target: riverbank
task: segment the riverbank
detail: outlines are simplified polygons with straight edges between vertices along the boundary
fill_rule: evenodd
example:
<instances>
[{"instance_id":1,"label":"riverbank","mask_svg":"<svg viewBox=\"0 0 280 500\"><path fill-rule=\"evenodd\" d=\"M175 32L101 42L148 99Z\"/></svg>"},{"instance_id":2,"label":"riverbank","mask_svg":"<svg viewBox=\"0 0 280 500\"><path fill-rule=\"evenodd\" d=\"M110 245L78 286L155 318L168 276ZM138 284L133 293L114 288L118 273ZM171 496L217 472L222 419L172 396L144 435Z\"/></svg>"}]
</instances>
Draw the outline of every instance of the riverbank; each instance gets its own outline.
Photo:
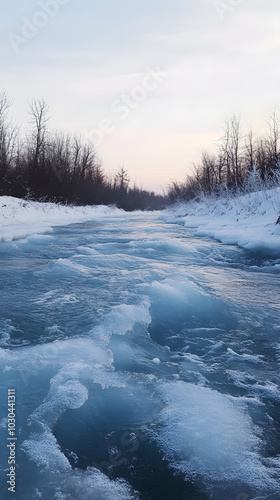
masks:
<instances>
[{"instance_id":1,"label":"riverbank","mask_svg":"<svg viewBox=\"0 0 280 500\"><path fill-rule=\"evenodd\" d=\"M263 252L276 258L280 256L280 224L276 224L280 211L280 187L269 190L256 192L234 197L229 195L218 199L210 196L204 196L198 201L193 201L186 203L179 203L161 212L161 218L170 223L179 223L195 230L195 235L213 238L225 244L236 245L257 252ZM120 215L123 211L113 206L70 206L51 203L43 203L2 196L0 200L0 242L22 239L34 234L41 234L51 231L53 226L57 226L84 222L88 220L100 219Z\"/></svg>"},{"instance_id":2,"label":"riverbank","mask_svg":"<svg viewBox=\"0 0 280 500\"><path fill-rule=\"evenodd\" d=\"M17 240L25 238L33 234L41 234L50 231L52 227L57 226L83 222L89 220L102 218L123 213L123 211L115 207L107 206L76 206L28 201L12 197L2 196L0 199L0 242Z\"/></svg>"},{"instance_id":3,"label":"riverbank","mask_svg":"<svg viewBox=\"0 0 280 500\"><path fill-rule=\"evenodd\" d=\"M194 228L197 236L211 237L223 243L236 245L256 252L267 253L275 257L280 257L280 224L276 224L280 212L280 188L276 188L269 190L256 192L245 194L241 196L233 196L229 195L218 198L207 196L202 197L199 201L191 201L187 203L179 203L170 208L163 213L163 217L166 222L173 223L179 222L189 228Z\"/></svg>"}]
</instances>

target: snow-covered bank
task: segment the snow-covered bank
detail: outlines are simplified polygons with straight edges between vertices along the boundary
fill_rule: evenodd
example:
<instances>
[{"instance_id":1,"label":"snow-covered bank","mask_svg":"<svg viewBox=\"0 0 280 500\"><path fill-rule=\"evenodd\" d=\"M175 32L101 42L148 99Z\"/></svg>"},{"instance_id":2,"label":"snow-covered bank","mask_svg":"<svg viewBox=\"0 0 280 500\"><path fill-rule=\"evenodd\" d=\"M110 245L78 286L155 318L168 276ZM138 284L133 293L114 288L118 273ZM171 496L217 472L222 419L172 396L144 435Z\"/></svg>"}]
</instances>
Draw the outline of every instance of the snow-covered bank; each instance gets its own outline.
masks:
<instances>
[{"instance_id":1,"label":"snow-covered bank","mask_svg":"<svg viewBox=\"0 0 280 500\"><path fill-rule=\"evenodd\" d=\"M100 206L92 206L78 207L68 206L51 203L43 203L28 201L6 196L0 197L0 242L17 240L28 237L33 234L41 234L50 231L52 227L102 218L124 212L114 207Z\"/></svg>"},{"instance_id":2,"label":"snow-covered bank","mask_svg":"<svg viewBox=\"0 0 280 500\"><path fill-rule=\"evenodd\" d=\"M275 257L280 257L280 224L276 224L280 213L280 187L270 190L251 193L236 197L228 196L217 198L206 196L197 201L177 204L163 211L161 217L167 222L179 222L190 228L194 228L196 236L205 236L217 239L223 243L237 245L250 250L267 253ZM100 219L124 214L123 210L106 206L68 206L51 203L42 203L23 200L11 197L1 196L0 201L0 242L22 239L34 234L40 234L51 231L51 227Z\"/></svg>"},{"instance_id":3,"label":"snow-covered bank","mask_svg":"<svg viewBox=\"0 0 280 500\"><path fill-rule=\"evenodd\" d=\"M244 248L259 252L264 252L276 257L280 256L280 224L275 224L279 217L280 205L280 188L276 188L270 190L251 193L240 196L228 196L218 199L210 196L206 196L197 201L193 201L186 203L180 203L166 210L163 214L163 218L168 222L183 222L186 227L195 228L195 234L199 236L205 236L217 239L223 243L238 245Z\"/></svg>"}]
</instances>

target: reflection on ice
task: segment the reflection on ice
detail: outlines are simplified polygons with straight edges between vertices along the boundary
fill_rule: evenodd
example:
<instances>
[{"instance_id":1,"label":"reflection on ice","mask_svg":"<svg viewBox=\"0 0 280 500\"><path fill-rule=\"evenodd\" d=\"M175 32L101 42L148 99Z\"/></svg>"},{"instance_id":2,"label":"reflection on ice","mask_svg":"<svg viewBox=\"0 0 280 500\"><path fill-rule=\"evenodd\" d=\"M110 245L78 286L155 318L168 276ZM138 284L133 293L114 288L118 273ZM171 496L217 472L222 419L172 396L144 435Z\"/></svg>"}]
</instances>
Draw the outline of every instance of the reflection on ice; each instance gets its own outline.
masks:
<instances>
[{"instance_id":1,"label":"reflection on ice","mask_svg":"<svg viewBox=\"0 0 280 500\"><path fill-rule=\"evenodd\" d=\"M182 226L160 222L157 214L123 214L111 209L98 221L54 229L50 235L34 235L1 248L3 292L1 296L1 311L5 311L0 327L1 398L5 396L7 386L17 388L19 410L18 435L19 500L42 498L60 500L127 500L139 498L143 500L236 500L241 493L249 500L276 500L279 496L279 463L280 447L275 437L279 429L279 304L276 260L264 261L246 251L199 238ZM1 439L5 439L6 415L2 412L0 416Z\"/></svg>"}]
</instances>

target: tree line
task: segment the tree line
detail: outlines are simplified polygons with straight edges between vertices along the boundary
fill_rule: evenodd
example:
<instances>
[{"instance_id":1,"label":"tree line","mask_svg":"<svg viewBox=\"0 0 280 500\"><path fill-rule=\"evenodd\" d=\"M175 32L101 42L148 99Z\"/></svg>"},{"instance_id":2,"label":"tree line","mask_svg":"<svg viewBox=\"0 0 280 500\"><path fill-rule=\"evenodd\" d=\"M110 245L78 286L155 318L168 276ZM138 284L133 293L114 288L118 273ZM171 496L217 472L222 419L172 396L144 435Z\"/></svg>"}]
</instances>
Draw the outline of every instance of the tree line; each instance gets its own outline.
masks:
<instances>
[{"instance_id":1,"label":"tree line","mask_svg":"<svg viewBox=\"0 0 280 500\"><path fill-rule=\"evenodd\" d=\"M255 137L252 130L243 135L240 117L233 115L225 121L224 132L218 143L216 152L212 154L203 149L200 163L193 165L193 173L187 177L184 182L173 181L169 187L168 194L170 202L194 199L200 192L218 194L224 190L238 191L251 183L251 190L261 184L263 185L271 180L276 184L280 185L280 133L279 118L274 111L268 123L268 131L266 137Z\"/></svg>"},{"instance_id":2,"label":"tree line","mask_svg":"<svg viewBox=\"0 0 280 500\"><path fill-rule=\"evenodd\" d=\"M93 143L82 140L79 136L50 131L49 126L50 115L47 103L43 100L33 100L29 103L28 110L30 125L30 129L26 136L22 138L19 127L14 125L10 117L10 109L12 104L5 92L0 95L0 195L5 195L35 200L71 203L79 205L90 204L113 204L126 210L162 209L166 204L166 198L149 191L143 190L136 186L131 187L128 173L122 166L114 177L110 178L105 172L100 158Z\"/></svg>"}]
</instances>

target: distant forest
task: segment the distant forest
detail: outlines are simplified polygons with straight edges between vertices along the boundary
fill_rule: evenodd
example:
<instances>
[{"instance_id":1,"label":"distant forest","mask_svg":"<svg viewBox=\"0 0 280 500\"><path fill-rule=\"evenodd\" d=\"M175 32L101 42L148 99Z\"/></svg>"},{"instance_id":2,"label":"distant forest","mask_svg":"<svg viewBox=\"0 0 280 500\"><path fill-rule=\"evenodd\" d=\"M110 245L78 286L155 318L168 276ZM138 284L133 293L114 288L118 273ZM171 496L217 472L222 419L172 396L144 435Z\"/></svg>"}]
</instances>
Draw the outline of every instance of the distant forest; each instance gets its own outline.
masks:
<instances>
[{"instance_id":1,"label":"distant forest","mask_svg":"<svg viewBox=\"0 0 280 500\"><path fill-rule=\"evenodd\" d=\"M216 196L222 195L226 192L239 193L246 191L256 191L280 185L280 132L279 119L275 111L267 123L267 137L255 137L252 129L245 135L242 130L240 117L234 115L225 121L224 135L220 138L215 155L203 150L200 164L193 165L193 174L188 176L184 182L173 181L169 187L169 202L185 201L197 198L202 194L210 194Z\"/></svg>"},{"instance_id":2,"label":"distant forest","mask_svg":"<svg viewBox=\"0 0 280 500\"><path fill-rule=\"evenodd\" d=\"M161 209L166 206L167 198L134 186L130 188L130 181L128 173L122 166L111 180L105 173L93 143L84 141L79 137L56 132L52 133L49 129L48 124L50 116L48 106L44 100L34 100L30 102L28 109L30 120L30 131L22 140L19 127L14 125L10 117L10 109L12 104L4 91L0 96L0 195L5 195L34 200L68 203L80 205L113 204L126 210L150 210Z\"/></svg>"},{"instance_id":3,"label":"distant forest","mask_svg":"<svg viewBox=\"0 0 280 500\"><path fill-rule=\"evenodd\" d=\"M210 194L218 196L226 192L237 193L243 190L251 191L280 185L280 129L278 116L275 111L269 119L267 137L255 137L252 130L243 135L240 118L234 115L225 122L224 135L220 138L215 155L203 150L200 164L193 165L193 173L183 182L174 181L170 183L166 196L162 196L135 186L131 188L128 171L121 166L112 179L106 174L93 143L84 141L79 137L57 132L51 132L48 125L50 116L48 106L44 100L34 100L29 103L30 130L23 140L18 126L14 125L10 117L11 102L4 91L0 96L0 194L35 200L68 203L79 205L112 204L127 210L159 210L177 201L187 201L198 197L202 194Z\"/></svg>"}]
</instances>

